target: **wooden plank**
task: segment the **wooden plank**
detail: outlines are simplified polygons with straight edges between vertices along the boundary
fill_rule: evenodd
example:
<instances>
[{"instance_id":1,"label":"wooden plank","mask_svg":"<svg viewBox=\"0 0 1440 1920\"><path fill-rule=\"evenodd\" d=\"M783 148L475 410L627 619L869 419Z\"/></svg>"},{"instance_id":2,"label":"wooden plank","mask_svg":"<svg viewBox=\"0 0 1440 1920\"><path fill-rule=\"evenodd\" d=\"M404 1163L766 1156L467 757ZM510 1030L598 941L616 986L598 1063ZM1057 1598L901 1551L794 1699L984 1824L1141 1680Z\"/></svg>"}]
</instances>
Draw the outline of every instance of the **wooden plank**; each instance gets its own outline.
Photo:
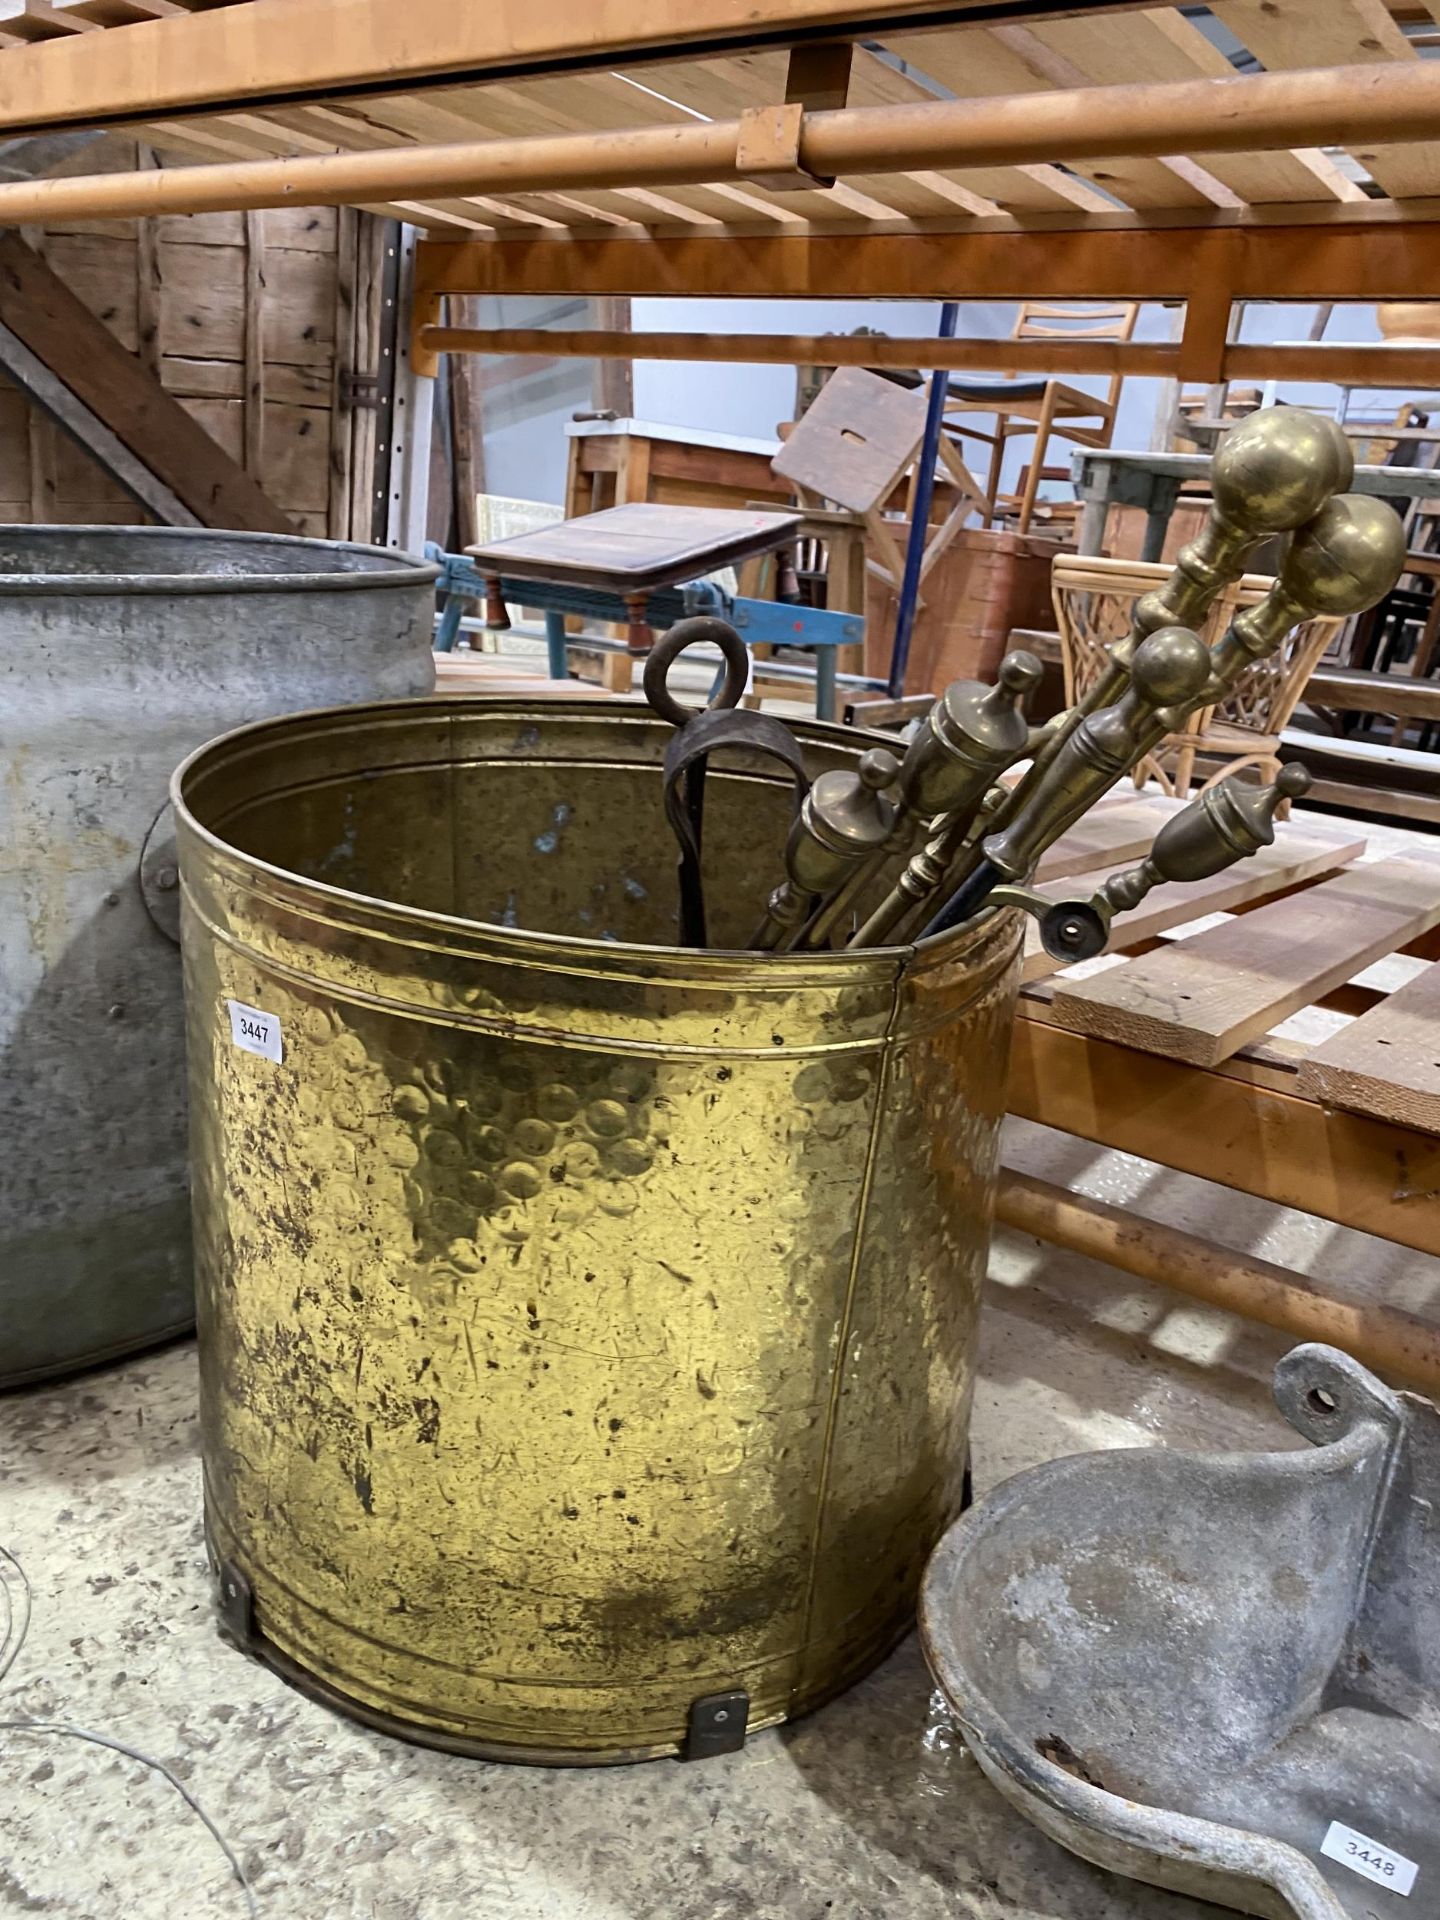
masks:
<instances>
[{"instance_id":1,"label":"wooden plank","mask_svg":"<svg viewBox=\"0 0 1440 1920\"><path fill-rule=\"evenodd\" d=\"M161 360L161 377L168 391L178 397L197 397L243 399L244 369L238 362L165 354ZM297 405L327 405L332 382L326 370L314 366L292 367L273 362L267 369L267 393L273 399Z\"/></svg>"},{"instance_id":2,"label":"wooden plank","mask_svg":"<svg viewBox=\"0 0 1440 1920\"><path fill-rule=\"evenodd\" d=\"M246 472L258 481L264 470L265 349L265 229L263 213L245 213L244 280L242 323L244 382L244 447L243 462Z\"/></svg>"},{"instance_id":3,"label":"wooden plank","mask_svg":"<svg viewBox=\"0 0 1440 1920\"><path fill-rule=\"evenodd\" d=\"M1160 933L1211 913L1230 912L1275 893L1342 868L1364 851L1365 839L1330 829L1323 823L1307 821L1304 830L1286 829L1275 844L1219 874L1195 883L1168 883L1155 887L1138 908L1115 917L1106 951L1113 952L1156 938ZM1031 982L1058 971L1062 964L1044 951L1034 919L1027 919L1022 978ZM1076 886L1052 879L1038 888L1058 900L1075 898ZM1064 983L1064 990L1072 994L1128 971L1128 967L1096 975L1092 981ZM1094 872L1085 891L1093 891L1105 876Z\"/></svg>"},{"instance_id":4,"label":"wooden plank","mask_svg":"<svg viewBox=\"0 0 1440 1920\"><path fill-rule=\"evenodd\" d=\"M347 88L394 88L413 78L544 68L561 61L612 66L639 52L738 46L862 20L871 33L892 22L987 11L991 0L675 0L661 9L651 0L615 0L577 7L574 0L529 0L521 7L457 7L454 0L253 0L241 5L76 37L72 44L13 48L6 57L17 64L0 110L0 125L104 124L138 114L169 113L241 99L323 97ZM1053 0L1053 12L1064 12L1070 0Z\"/></svg>"},{"instance_id":5,"label":"wooden plank","mask_svg":"<svg viewBox=\"0 0 1440 1920\"><path fill-rule=\"evenodd\" d=\"M1344 712L1359 711L1440 721L1440 682L1354 669L1331 668L1323 665L1315 670L1306 684L1304 699L1306 706L1328 708Z\"/></svg>"},{"instance_id":6,"label":"wooden plank","mask_svg":"<svg viewBox=\"0 0 1440 1920\"><path fill-rule=\"evenodd\" d=\"M903 47L906 63L963 100L1044 94L1077 84L1073 71L1046 61L1044 47L1025 38L1023 31L1007 37L1006 31L946 31L908 36ZM1114 202L1132 207L1204 207L1215 203L1161 159L1110 157L1101 160L1077 159L1073 170Z\"/></svg>"},{"instance_id":7,"label":"wooden plank","mask_svg":"<svg viewBox=\"0 0 1440 1920\"><path fill-rule=\"evenodd\" d=\"M1311 1053L1299 1066L1297 1091L1321 1104L1396 1122L1429 1134L1440 1134L1440 962L1434 963Z\"/></svg>"},{"instance_id":8,"label":"wooden plank","mask_svg":"<svg viewBox=\"0 0 1440 1920\"><path fill-rule=\"evenodd\" d=\"M1413 1248L1440 1257L1440 1144L1433 1137L1364 1116L1326 1109L1295 1093L1295 1076L1277 1070L1257 1079L1235 1061L1208 1071L1066 1030L1051 1023L1029 998L1023 998L1011 1052L1008 1111L1033 1121Z\"/></svg>"},{"instance_id":9,"label":"wooden plank","mask_svg":"<svg viewBox=\"0 0 1440 1920\"><path fill-rule=\"evenodd\" d=\"M1359 864L1323 884L1259 908L1244 917L1082 981L1060 981L1053 1002L1054 1019L1069 1028L1198 1065L1212 1065L1360 972L1363 968L1440 923L1440 860L1418 856Z\"/></svg>"},{"instance_id":10,"label":"wooden plank","mask_svg":"<svg viewBox=\"0 0 1440 1920\"><path fill-rule=\"evenodd\" d=\"M1056 167L982 168L943 172L930 179L892 173L847 175L847 184L908 214L946 211L960 205L973 212L1057 210L1074 204L1074 194L1066 175ZM784 96L786 76L784 52L754 49L723 60L654 63L625 76L712 118L737 117L745 108ZM936 96L877 57L872 51L855 47L848 104L858 107L919 103Z\"/></svg>"},{"instance_id":11,"label":"wooden plank","mask_svg":"<svg viewBox=\"0 0 1440 1920\"><path fill-rule=\"evenodd\" d=\"M163 277L158 219L137 221L137 254L136 261L138 350L143 363L152 374L158 376L161 368L160 314L162 305ZM153 149L142 143L137 150L137 166L142 170L155 169L160 163Z\"/></svg>"},{"instance_id":12,"label":"wooden plank","mask_svg":"<svg viewBox=\"0 0 1440 1920\"><path fill-rule=\"evenodd\" d=\"M1156 9L1116 18L1095 15L1053 20L1022 29L996 29L1003 39L1022 32L1067 63L1077 78L1065 84L1164 83L1199 77L1231 78L1234 70L1224 55L1194 22L1173 9ZM1364 197L1318 149L1306 155L1286 152L1208 156L1203 171L1248 204Z\"/></svg>"},{"instance_id":13,"label":"wooden plank","mask_svg":"<svg viewBox=\"0 0 1440 1920\"><path fill-rule=\"evenodd\" d=\"M210 440L178 403L52 270L13 234L0 236L0 321L205 525L278 532L289 531L289 521L248 475Z\"/></svg>"},{"instance_id":14,"label":"wooden plank","mask_svg":"<svg viewBox=\"0 0 1440 1920\"><path fill-rule=\"evenodd\" d=\"M1036 870L1036 882L1055 881L1080 874L1095 875L1098 884L1097 870L1110 871L1122 864L1142 859L1161 828L1183 803L1159 797L1100 805L1088 814L1042 855Z\"/></svg>"},{"instance_id":15,"label":"wooden plank","mask_svg":"<svg viewBox=\"0 0 1440 1920\"><path fill-rule=\"evenodd\" d=\"M350 478L354 436L357 272L357 223L361 217L350 209L340 209L334 260L334 349L329 398L329 494L326 526L330 538L345 539L350 537Z\"/></svg>"},{"instance_id":16,"label":"wooden plank","mask_svg":"<svg viewBox=\"0 0 1440 1920\"><path fill-rule=\"evenodd\" d=\"M27 441L31 524L53 524L62 518L58 505L58 491L55 426L50 415L38 405L32 403L27 412ZM38 259L44 260L48 238L43 232L35 235L34 250Z\"/></svg>"}]
</instances>

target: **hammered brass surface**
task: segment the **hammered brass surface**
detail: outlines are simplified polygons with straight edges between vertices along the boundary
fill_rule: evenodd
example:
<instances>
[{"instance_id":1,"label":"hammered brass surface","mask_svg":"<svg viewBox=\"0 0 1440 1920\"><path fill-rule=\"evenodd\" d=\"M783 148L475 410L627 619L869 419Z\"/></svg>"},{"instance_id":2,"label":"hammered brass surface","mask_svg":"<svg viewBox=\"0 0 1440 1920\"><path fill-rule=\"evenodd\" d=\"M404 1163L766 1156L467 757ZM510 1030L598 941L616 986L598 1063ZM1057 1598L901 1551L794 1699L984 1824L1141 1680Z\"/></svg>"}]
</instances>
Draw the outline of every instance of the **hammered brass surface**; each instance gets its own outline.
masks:
<instances>
[{"instance_id":1,"label":"hammered brass surface","mask_svg":"<svg viewBox=\"0 0 1440 1920\"><path fill-rule=\"evenodd\" d=\"M812 1706L866 1670L907 1627L926 1553L958 1509L1016 973L1015 915L915 950L781 956L674 949L675 869L660 807L660 762L670 728L638 707L483 699L384 704L268 723L211 744L177 775L190 1053L207 1517L216 1551L248 1577L263 1639L341 1700L417 1734L523 1757L602 1759L675 1751L695 1697L744 1686L756 1727ZM789 786L739 762L713 767L707 791L707 888L723 938L742 938L783 861ZM273 1014L284 1036L280 1063L232 1045L227 999ZM853 765L867 737L814 724L800 729L814 771Z\"/></svg>"}]
</instances>

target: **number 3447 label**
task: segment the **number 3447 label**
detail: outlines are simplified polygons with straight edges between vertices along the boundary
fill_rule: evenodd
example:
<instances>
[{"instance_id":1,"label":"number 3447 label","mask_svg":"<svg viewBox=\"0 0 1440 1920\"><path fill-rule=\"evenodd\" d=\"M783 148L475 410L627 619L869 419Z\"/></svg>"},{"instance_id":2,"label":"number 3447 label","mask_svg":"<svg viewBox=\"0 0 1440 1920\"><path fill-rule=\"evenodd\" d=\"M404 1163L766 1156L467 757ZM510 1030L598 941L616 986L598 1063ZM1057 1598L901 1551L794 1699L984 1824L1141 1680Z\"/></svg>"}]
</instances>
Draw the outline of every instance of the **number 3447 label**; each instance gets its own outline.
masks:
<instances>
[{"instance_id":1,"label":"number 3447 label","mask_svg":"<svg viewBox=\"0 0 1440 1920\"><path fill-rule=\"evenodd\" d=\"M241 1049L279 1063L283 1058L283 1039L280 1021L275 1015L230 998L227 1002L233 1044Z\"/></svg>"},{"instance_id":2,"label":"number 3447 label","mask_svg":"<svg viewBox=\"0 0 1440 1920\"><path fill-rule=\"evenodd\" d=\"M1361 1833L1339 1822L1332 1821L1321 1845L1321 1853L1343 1864L1362 1876L1403 1896L1410 1895L1418 1873L1417 1864L1390 1848L1383 1846Z\"/></svg>"}]
</instances>

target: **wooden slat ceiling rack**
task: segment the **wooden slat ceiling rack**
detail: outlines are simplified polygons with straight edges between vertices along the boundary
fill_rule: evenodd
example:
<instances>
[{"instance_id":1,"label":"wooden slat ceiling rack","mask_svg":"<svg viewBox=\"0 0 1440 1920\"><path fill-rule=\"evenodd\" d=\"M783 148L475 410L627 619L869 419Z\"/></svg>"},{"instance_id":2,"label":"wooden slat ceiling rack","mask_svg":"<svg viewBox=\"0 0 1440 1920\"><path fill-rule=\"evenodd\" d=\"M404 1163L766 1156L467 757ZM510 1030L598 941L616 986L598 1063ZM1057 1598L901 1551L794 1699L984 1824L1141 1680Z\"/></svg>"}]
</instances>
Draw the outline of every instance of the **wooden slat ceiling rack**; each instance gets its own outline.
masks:
<instances>
[{"instance_id":1,"label":"wooden slat ceiling rack","mask_svg":"<svg viewBox=\"0 0 1440 1920\"><path fill-rule=\"evenodd\" d=\"M11 43L0 55L0 133L124 124L155 145L208 166L0 186L0 220L318 203L391 211L430 230L418 264L419 321L438 327L445 295L489 292L930 297L1152 297L1186 303L1180 340L1006 346L1004 365L1064 372L1163 372L1194 381L1264 374L1440 384L1440 355L1433 348L1265 347L1227 341L1233 299L1426 299L1440 284L1440 61L1429 61L1440 0L1213 0L1206 19L1191 8L963 0L526 0L474 8L443 0L239 0L191 12L170 0L33 0L0 18ZM836 345L836 352L908 364L997 367L995 342ZM814 341L703 335L661 349L688 357L813 358ZM529 335L426 331L420 350L534 350ZM635 339L545 334L545 352L631 353Z\"/></svg>"}]
</instances>

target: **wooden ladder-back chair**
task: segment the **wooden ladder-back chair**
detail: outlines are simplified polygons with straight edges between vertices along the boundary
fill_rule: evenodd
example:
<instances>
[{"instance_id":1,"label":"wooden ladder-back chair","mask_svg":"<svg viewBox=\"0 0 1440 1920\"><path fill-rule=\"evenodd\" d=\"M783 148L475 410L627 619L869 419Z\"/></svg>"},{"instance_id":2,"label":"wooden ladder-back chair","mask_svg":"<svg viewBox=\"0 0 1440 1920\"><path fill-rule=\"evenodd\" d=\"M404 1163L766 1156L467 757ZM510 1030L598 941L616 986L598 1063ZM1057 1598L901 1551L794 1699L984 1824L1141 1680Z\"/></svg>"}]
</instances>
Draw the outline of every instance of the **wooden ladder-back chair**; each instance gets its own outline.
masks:
<instances>
[{"instance_id":1,"label":"wooden ladder-back chair","mask_svg":"<svg viewBox=\"0 0 1440 1920\"><path fill-rule=\"evenodd\" d=\"M946 418L953 423L971 414L995 414L994 432L958 427L962 436L989 444L991 451L986 493L989 522L1000 513L1015 520L1015 531L1026 534L1035 512L1039 486L1043 477L1069 479L1069 471L1045 468L1051 437L1087 447L1104 448L1111 444L1124 375L1116 371L1103 394L1092 394L1052 377L1019 377L1012 381L953 379ZM1139 301L1073 306L1026 300L1020 304L1010 340L1097 340L1123 342L1132 338L1140 309ZM1033 434L1034 446L1018 495L1004 499L999 495L1000 475L1009 441ZM1004 346L997 342L996 363L1004 365ZM1079 510L1067 504L1069 518Z\"/></svg>"},{"instance_id":2,"label":"wooden ladder-back chair","mask_svg":"<svg viewBox=\"0 0 1440 1920\"><path fill-rule=\"evenodd\" d=\"M1194 714L1184 730L1172 735L1134 770L1137 787L1153 777L1168 795L1184 797L1189 791L1199 756L1225 763L1202 784L1206 788L1242 767L1255 767L1263 779L1272 780L1280 770L1280 734L1291 718L1313 670L1340 627L1340 619L1322 616L1299 625L1272 657L1254 663L1224 702ZM1107 663L1107 647L1128 633L1136 600L1166 581L1172 570L1168 564L1059 554L1052 565L1052 598L1060 637L1067 703L1075 703L1099 678ZM1200 631L1212 646L1237 611L1261 601L1274 583L1269 575L1247 574L1221 592Z\"/></svg>"}]
</instances>

